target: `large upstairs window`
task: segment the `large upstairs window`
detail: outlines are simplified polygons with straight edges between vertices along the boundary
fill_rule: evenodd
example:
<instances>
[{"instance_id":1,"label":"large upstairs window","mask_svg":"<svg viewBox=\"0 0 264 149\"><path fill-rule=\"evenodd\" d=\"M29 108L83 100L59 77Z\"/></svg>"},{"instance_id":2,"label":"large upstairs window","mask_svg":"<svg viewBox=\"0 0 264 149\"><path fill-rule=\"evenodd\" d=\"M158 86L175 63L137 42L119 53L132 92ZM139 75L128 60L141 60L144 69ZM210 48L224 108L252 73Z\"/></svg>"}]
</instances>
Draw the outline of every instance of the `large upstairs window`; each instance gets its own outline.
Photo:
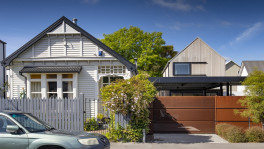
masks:
<instances>
[{"instance_id":1,"label":"large upstairs window","mask_svg":"<svg viewBox=\"0 0 264 149\"><path fill-rule=\"evenodd\" d=\"M173 63L173 74L174 76L181 75L191 75L191 63Z\"/></svg>"}]
</instances>

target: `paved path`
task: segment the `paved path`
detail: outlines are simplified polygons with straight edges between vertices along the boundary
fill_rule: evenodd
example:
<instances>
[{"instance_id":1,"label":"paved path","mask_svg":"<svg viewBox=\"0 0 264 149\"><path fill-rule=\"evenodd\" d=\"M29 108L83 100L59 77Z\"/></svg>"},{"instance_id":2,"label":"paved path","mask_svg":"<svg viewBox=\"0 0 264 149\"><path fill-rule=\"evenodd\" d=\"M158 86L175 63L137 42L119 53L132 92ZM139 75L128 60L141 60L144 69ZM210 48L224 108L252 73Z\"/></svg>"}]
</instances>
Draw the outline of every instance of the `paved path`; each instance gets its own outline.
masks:
<instances>
[{"instance_id":1,"label":"paved path","mask_svg":"<svg viewBox=\"0 0 264 149\"><path fill-rule=\"evenodd\" d=\"M264 143L202 143L188 144L164 143L140 143L111 143L111 149L263 149L264 147Z\"/></svg>"},{"instance_id":2,"label":"paved path","mask_svg":"<svg viewBox=\"0 0 264 149\"><path fill-rule=\"evenodd\" d=\"M154 134L154 143L180 143L184 144L197 143L228 143L228 142L217 135L215 134Z\"/></svg>"}]
</instances>

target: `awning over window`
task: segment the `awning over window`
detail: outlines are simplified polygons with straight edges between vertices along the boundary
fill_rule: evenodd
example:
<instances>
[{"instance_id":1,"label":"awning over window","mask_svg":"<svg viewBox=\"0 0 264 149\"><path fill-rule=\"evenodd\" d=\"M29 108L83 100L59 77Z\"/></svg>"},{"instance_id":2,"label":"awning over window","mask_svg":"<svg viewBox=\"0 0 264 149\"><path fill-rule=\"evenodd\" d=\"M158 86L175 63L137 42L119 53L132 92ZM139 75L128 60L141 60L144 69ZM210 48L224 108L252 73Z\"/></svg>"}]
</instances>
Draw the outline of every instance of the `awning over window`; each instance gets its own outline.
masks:
<instances>
[{"instance_id":1,"label":"awning over window","mask_svg":"<svg viewBox=\"0 0 264 149\"><path fill-rule=\"evenodd\" d=\"M34 67L36 66L30 67L32 66L26 66L19 72L22 73L74 73L78 72L79 73L82 69L82 67L80 66L38 66Z\"/></svg>"}]
</instances>

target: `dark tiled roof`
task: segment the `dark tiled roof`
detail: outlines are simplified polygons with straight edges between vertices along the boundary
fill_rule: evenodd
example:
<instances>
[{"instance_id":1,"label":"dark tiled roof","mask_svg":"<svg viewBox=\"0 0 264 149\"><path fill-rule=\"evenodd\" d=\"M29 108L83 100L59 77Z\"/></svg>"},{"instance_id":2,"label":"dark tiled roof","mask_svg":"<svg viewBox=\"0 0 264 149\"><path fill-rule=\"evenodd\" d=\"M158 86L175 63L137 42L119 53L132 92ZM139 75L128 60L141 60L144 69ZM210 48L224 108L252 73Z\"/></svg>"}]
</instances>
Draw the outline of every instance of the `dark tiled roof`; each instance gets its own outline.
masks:
<instances>
[{"instance_id":1,"label":"dark tiled roof","mask_svg":"<svg viewBox=\"0 0 264 149\"><path fill-rule=\"evenodd\" d=\"M14 52L5 59L2 61L2 65L7 66L12 62L12 60L16 58L20 54L26 50L42 38L49 32L50 32L60 25L63 21L86 37L99 46L114 57L116 58L127 67L128 70L133 72L136 73L137 73L136 66L123 57L113 50L104 44L100 41L84 30L77 25L75 24L64 16L62 17L47 28L32 39L20 48Z\"/></svg>"},{"instance_id":2,"label":"dark tiled roof","mask_svg":"<svg viewBox=\"0 0 264 149\"><path fill-rule=\"evenodd\" d=\"M249 74L255 70L257 70L264 71L264 61L244 61L243 60L242 65L244 65L248 73Z\"/></svg>"},{"instance_id":3,"label":"dark tiled roof","mask_svg":"<svg viewBox=\"0 0 264 149\"><path fill-rule=\"evenodd\" d=\"M82 67L80 66L57 66L51 67L53 66L49 67L45 66L31 67L27 67L27 66L23 68L20 72L21 73L70 73L77 72L79 73L82 69Z\"/></svg>"}]
</instances>

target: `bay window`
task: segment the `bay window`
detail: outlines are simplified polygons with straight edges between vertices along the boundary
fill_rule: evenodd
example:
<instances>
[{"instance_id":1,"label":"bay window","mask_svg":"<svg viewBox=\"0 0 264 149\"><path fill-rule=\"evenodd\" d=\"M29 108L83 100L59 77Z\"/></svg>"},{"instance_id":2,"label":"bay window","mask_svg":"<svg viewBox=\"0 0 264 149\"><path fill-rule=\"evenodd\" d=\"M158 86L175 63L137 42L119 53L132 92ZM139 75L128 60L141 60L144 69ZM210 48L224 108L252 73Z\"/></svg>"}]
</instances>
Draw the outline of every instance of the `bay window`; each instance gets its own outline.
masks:
<instances>
[{"instance_id":1,"label":"bay window","mask_svg":"<svg viewBox=\"0 0 264 149\"><path fill-rule=\"evenodd\" d=\"M60 74L28 74L29 78L28 87L30 89L28 92L29 98L76 98L76 93L74 94L76 91L77 84L76 80L72 79L78 74L62 74L58 73Z\"/></svg>"}]
</instances>

